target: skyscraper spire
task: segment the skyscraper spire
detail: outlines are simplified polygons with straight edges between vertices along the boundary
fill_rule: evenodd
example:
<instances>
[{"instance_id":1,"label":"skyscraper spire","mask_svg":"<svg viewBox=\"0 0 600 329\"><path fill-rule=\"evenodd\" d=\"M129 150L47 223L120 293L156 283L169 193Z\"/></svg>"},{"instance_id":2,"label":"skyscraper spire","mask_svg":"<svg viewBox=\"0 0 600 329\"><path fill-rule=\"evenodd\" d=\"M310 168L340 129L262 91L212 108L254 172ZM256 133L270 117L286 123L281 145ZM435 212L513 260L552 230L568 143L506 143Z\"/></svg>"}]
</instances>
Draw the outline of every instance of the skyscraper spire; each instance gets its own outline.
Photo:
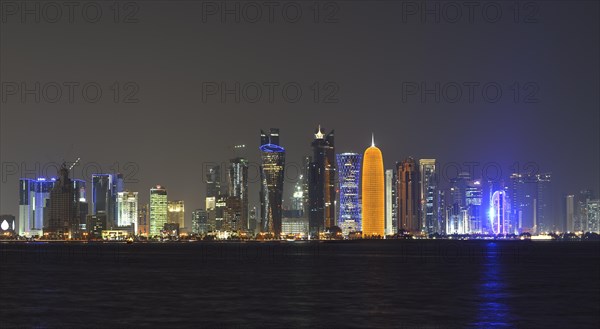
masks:
<instances>
[{"instance_id":1,"label":"skyscraper spire","mask_svg":"<svg viewBox=\"0 0 600 329\"><path fill-rule=\"evenodd\" d=\"M375 146L374 137L374 133L372 133L372 145L370 146L374 147Z\"/></svg>"}]
</instances>

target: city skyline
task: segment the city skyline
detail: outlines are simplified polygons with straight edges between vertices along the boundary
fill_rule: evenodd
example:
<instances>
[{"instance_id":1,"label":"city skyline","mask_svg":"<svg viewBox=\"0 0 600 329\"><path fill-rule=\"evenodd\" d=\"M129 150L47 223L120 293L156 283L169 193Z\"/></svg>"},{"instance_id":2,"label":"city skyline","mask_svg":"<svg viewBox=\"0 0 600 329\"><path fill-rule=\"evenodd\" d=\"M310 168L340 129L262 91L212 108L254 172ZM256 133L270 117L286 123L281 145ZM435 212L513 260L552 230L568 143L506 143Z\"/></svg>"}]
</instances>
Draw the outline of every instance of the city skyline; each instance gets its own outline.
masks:
<instances>
[{"instance_id":1,"label":"city skyline","mask_svg":"<svg viewBox=\"0 0 600 329\"><path fill-rule=\"evenodd\" d=\"M465 169L473 170L473 175L467 171L459 172L460 163L452 163L450 168L459 174L452 178L446 177L439 170L439 161L436 159L420 159L414 160L411 156L404 160L396 161L396 168L397 172L392 171L394 174L394 186L397 187L394 191L394 207L398 207L393 216L399 216L393 218L394 224L387 223L388 217L392 215L386 201L386 206L385 211L386 215L385 230L387 234L396 233L401 224L405 231L413 233L422 232L427 232L430 234L436 232L445 232L442 228L442 223L437 219L432 218L443 215L440 209L433 210L434 204L442 204L446 201L440 199L439 190L442 193L450 187L452 189L453 184L461 181L456 179L465 175L466 179L465 183L472 182L479 184L479 182L489 183L482 177L477 178L476 167L474 171L473 163L466 163ZM580 188L579 191L570 191L566 193L556 193L556 189L552 188L548 188L547 194L539 194L545 180L550 184L551 180L549 173L542 173L537 175L525 173L512 173L509 175L503 174L499 179L495 170L494 175L494 180L490 180L493 184L487 184L491 189L494 184L500 184L510 190L509 197L509 209L511 220L515 222L514 227L510 228L507 232L514 232L522 228L527 228L533 232L561 231L568 226L563 217L566 206L564 198L569 195L589 189L585 187ZM248 168L252 166L246 158L250 152L247 149L245 144L241 144L234 147L237 157L229 159L229 162L214 163L208 168L203 164L202 170L207 169L205 182L206 195L212 195L217 196L229 193L230 197L235 197L244 190L248 190L258 182L248 179ZM106 213L107 219L107 223L114 223L108 225L108 228L120 226L117 219L120 211L117 207L117 195L121 195L123 191L130 192L131 188L125 189L125 185L123 175L119 173L112 174L100 173L93 173L91 179L91 191L88 191L88 195L91 193L89 200L90 214L95 216L98 212L98 207L103 207L101 212ZM489 224L490 218L490 214L483 214L484 210L491 207L491 200L487 207L467 210L475 222L468 225L468 232L479 232ZM242 227L249 228L251 224L248 218L247 212L250 207L260 203L260 199L257 200L256 196L246 191L243 204L239 214L240 218L235 221ZM427 197L428 199L427 204L422 202L417 205L416 201L423 200L424 186L421 182L421 177L426 167L436 173L432 183L432 188L428 193ZM310 174L310 167L312 162L309 162L307 168L298 167L298 164L292 163L291 167L297 171L297 177L290 179L289 174L281 177L284 189L288 189L297 182L303 170ZM401 173L401 168L408 165L411 168L409 172L414 172L415 178L410 178L415 181L411 186L409 195L412 201L408 203L402 199L406 193L406 187L402 186L404 177L410 177ZM279 142L279 128L271 129L270 136L262 131L262 139L263 145L275 145L276 149ZM528 201L518 199L521 192L517 192L517 187L521 185L530 189L533 188L540 196ZM189 211L178 220L170 220L170 211L167 222L178 222L180 228L185 228L189 231L192 227L192 212ZM315 143L319 143L328 135L321 133L321 126L318 125L313 143L313 148L316 153L312 156L318 155L321 151L317 151L322 147L315 148ZM27 181L36 182L38 184L46 182L52 183L54 178L47 177L34 179L24 178L20 180L22 184ZM289 209L292 209L288 199L292 201L292 198L286 198L285 194L281 194L281 211ZM340 227L342 227L338 213L340 205L336 204L340 199L334 198L336 208L332 209L335 213L336 224ZM25 216L23 213L24 208L19 211L19 232L23 233L21 227L31 226L31 224L23 225ZM466 215L457 214L458 217L454 218L451 215L453 225L467 225L459 218ZM332 186L339 190L339 178L333 170ZM204 209L209 210L208 199L200 205L191 209ZM521 210L522 207L535 207L534 217L531 217L531 209L529 212ZM75 186L75 189L81 189L81 193L85 193L85 184L85 180L73 179L76 182L82 181L83 188ZM145 204L151 203L150 200L144 201L143 195L147 193L141 193L142 198L139 199L140 208ZM408 208L411 218L410 223L406 222L404 211ZM264 155L270 156L272 150L260 147ZM331 159L346 153L335 152L331 147L332 152ZM480 189L478 205L485 206L486 202L481 201L481 191ZM322 197L315 196L311 199L321 200L325 200L324 194ZM452 232L460 233L464 230L455 227ZM457 191L460 190L465 194L465 187L456 187ZM429 219L422 210L429 209ZM331 137L330 145L333 145L333 131L330 133ZM387 187L388 183L387 180L392 178L386 176L386 193L388 193ZM540 182L535 185L530 184L533 179ZM97 201L98 197L95 194L102 193L103 197ZM497 171L498 165L491 166L487 165ZM524 167L531 169L531 162ZM287 168L290 164L284 164L282 168ZM318 231L323 232L326 227L324 226ZM169 198L169 206L174 201ZM302 165L307 166L306 159ZM71 167L75 167L78 163L74 163ZM220 175L223 170L226 175ZM85 200L85 194L80 197ZM522 205L517 209L517 203ZM470 203L467 199L465 206ZM259 164L254 168L261 168ZM392 170L384 168L386 172ZM556 176L552 175L552 182ZM490 198L494 191L490 191ZM530 202L537 202L532 206ZM332 164L336 166L335 159ZM238 156L244 152L244 156ZM236 183L236 180L244 183ZM462 200L459 205L466 201ZM271 144L272 137L274 143ZM306 183L310 183L310 178ZM541 200L542 195L546 195ZM476 214L471 212L476 210ZM545 215L548 219L543 219ZM218 202L216 199L212 202ZM310 196L307 200L311 200ZM224 198L221 202L225 202ZM235 200L228 200L232 202Z\"/></svg>"}]
</instances>

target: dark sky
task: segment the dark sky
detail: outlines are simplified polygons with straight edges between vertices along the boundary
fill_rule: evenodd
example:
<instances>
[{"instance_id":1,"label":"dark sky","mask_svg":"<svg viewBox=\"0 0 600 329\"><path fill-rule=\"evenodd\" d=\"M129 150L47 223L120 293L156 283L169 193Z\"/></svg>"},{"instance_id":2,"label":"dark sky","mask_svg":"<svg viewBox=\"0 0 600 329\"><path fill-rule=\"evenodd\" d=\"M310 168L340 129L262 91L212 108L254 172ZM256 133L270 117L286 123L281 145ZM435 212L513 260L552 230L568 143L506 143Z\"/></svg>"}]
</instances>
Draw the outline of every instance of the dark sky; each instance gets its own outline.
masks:
<instances>
[{"instance_id":1,"label":"dark sky","mask_svg":"<svg viewBox=\"0 0 600 329\"><path fill-rule=\"evenodd\" d=\"M309 154L313 131L319 123L328 130L336 129L336 152L365 151L373 131L388 169L404 157L437 158L444 169L450 163L477 162L476 177L485 164L498 163L506 177L514 164L535 163L540 172L553 172L555 197L587 188L600 191L599 40L599 4L595 1L545 1L521 3L516 17L513 1L488 2L485 16L481 6L475 7L471 21L463 2L429 2L442 8L439 22L430 14L425 19L408 11L419 1L345 1L320 3L316 24L312 1L288 2L288 16L282 16L282 5L274 9L273 23L268 21L268 8L261 2L226 1L230 9L240 4L240 23L205 11L226 2L176 1L119 2L118 24L111 2L91 2L103 9L97 23L91 23L95 8L87 8L88 16L81 15L82 5L74 8L73 23L69 23L68 8L57 2L64 16L52 24L57 7L40 8L40 23L34 22L35 16L20 16L25 2L2 2L0 63L3 98L0 111L2 175L0 213L18 214L18 174L12 173L14 163L35 171L35 165L82 159L74 174L78 178L96 162L105 171L114 171L116 162L123 173L134 173L125 163L133 162L138 169L127 188L141 193L141 203L147 202L151 185L166 185L170 199L182 199L186 201L187 222L193 209L204 205L203 163L226 161L233 156L232 145L246 143L249 160L258 161L259 129L281 128L281 142L288 152L288 162L298 162L303 154ZM262 86L263 98L254 104L243 98L236 104L230 94L225 104L214 94L203 99L203 83L224 83L231 89L236 81L248 86L248 97L255 95L251 84L278 83L271 103L267 98L268 87ZM85 83L98 83L103 95L96 103L87 102L80 93ZM41 82L40 102L10 92L14 86L33 89L36 81ZM439 82L441 94L439 103L433 95L405 95L409 87L422 85L431 90ZM282 97L282 85L298 83L303 92L296 104ZM489 98L495 97L493 86L501 86L502 94L495 102L482 96L482 86L488 84ZM131 89L128 81L139 87L134 103L123 102ZM69 102L67 82L77 82L73 102ZM336 103L324 103L333 86L337 86ZM258 204L257 183L251 185L251 203ZM62 85L62 98L54 104L55 84ZM264 19L251 23L256 7L262 10ZM296 4L303 10L297 22L291 22ZM468 100L469 83L478 84L472 101ZM116 104L112 87L117 80L121 91ZM314 102L313 84L319 83L319 102ZM461 86L462 97L453 103L457 85ZM295 175L291 173L285 190L289 192ZM451 23L459 9L463 17ZM493 23L498 6L503 12ZM121 22L135 10L128 23ZM94 97L93 87L87 95Z\"/></svg>"}]
</instances>

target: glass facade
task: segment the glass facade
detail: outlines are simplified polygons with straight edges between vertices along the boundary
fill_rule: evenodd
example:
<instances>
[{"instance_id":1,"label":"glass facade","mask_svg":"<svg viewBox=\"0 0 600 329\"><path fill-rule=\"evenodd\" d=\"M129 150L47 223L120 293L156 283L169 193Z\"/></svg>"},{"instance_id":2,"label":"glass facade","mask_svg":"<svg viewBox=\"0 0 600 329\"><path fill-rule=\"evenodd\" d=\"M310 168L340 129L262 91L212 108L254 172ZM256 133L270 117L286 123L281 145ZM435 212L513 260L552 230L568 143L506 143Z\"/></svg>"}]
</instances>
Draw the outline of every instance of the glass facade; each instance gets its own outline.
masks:
<instances>
[{"instance_id":1,"label":"glass facade","mask_svg":"<svg viewBox=\"0 0 600 329\"><path fill-rule=\"evenodd\" d=\"M342 229L342 233L347 237L350 232L361 231L361 213L360 190L360 179L362 159L362 155L357 153L342 153L337 155L337 165L339 172L339 207L338 226Z\"/></svg>"},{"instance_id":2,"label":"glass facade","mask_svg":"<svg viewBox=\"0 0 600 329\"><path fill-rule=\"evenodd\" d=\"M167 196L167 190L162 186L158 185L150 189L150 236L160 235L164 227L167 222L168 211Z\"/></svg>"}]
</instances>

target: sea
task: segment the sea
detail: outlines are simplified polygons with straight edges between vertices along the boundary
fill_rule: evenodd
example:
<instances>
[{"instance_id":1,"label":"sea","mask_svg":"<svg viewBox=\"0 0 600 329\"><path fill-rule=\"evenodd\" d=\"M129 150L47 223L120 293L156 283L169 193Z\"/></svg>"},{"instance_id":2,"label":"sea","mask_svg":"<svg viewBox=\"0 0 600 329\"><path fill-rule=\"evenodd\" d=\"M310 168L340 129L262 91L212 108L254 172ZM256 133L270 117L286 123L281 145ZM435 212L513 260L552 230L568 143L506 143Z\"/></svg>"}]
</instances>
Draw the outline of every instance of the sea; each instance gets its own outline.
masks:
<instances>
[{"instance_id":1,"label":"sea","mask_svg":"<svg viewBox=\"0 0 600 329\"><path fill-rule=\"evenodd\" d=\"M349 241L214 242L140 243L23 242L0 243L0 328L598 328L600 324L600 241L408 240L354 240Z\"/></svg>"}]
</instances>

